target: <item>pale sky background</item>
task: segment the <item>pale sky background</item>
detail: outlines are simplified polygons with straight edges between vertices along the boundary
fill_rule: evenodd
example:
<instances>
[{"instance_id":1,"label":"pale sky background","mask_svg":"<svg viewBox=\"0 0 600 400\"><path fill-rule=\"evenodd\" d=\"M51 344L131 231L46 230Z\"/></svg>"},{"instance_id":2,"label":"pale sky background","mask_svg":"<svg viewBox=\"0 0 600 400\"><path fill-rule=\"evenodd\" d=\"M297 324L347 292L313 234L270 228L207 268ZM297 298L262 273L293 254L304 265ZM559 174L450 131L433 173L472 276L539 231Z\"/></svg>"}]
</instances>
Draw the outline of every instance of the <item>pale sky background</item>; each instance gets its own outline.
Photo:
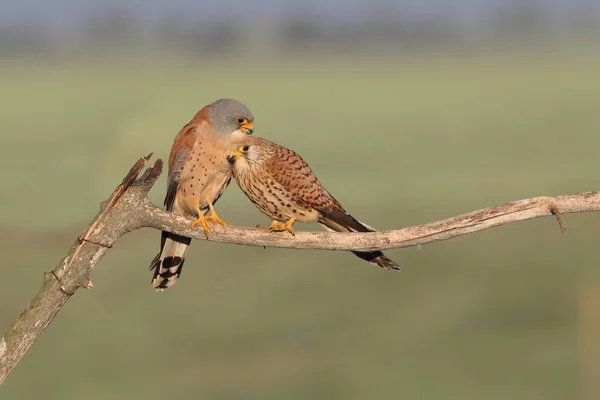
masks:
<instances>
[{"instance_id":1,"label":"pale sky background","mask_svg":"<svg viewBox=\"0 0 600 400\"><path fill-rule=\"evenodd\" d=\"M96 12L110 8L127 9L133 11L140 19L149 21L161 18L167 15L185 16L192 19L209 19L221 15L237 15L241 18L271 18L291 13L295 11L315 13L323 17L332 18L356 18L377 3L389 8L395 8L415 18L445 15L455 15L467 20L482 21L490 11L509 5L529 2L540 5L552 12L567 12L574 9L599 8L600 0L373 0L256 0L252 1L244 0L196 1L188 0L19 0L0 0L0 24L7 25L23 22L35 22L53 26L66 27L80 24Z\"/></svg>"}]
</instances>

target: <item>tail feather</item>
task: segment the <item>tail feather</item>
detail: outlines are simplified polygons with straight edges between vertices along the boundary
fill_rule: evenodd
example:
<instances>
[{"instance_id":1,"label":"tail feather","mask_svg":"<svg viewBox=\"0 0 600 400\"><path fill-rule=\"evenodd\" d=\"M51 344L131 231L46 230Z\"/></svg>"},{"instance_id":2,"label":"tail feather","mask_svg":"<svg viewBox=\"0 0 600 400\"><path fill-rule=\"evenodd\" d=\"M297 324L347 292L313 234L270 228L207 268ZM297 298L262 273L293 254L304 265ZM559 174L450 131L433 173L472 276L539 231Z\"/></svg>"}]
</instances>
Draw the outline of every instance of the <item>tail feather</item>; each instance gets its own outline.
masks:
<instances>
[{"instance_id":1,"label":"tail feather","mask_svg":"<svg viewBox=\"0 0 600 400\"><path fill-rule=\"evenodd\" d=\"M150 270L154 270L154 274L152 280L152 285L158 290L163 290L173 285L181 274L182 269L189 246L191 242L191 238L173 234L169 232L163 231L161 241L161 250L153 260L150 266Z\"/></svg>"},{"instance_id":2,"label":"tail feather","mask_svg":"<svg viewBox=\"0 0 600 400\"><path fill-rule=\"evenodd\" d=\"M367 225L360 222L350 215L341 210L335 210L327 213L322 213L320 223L326 230L340 232L375 232L375 229ZM352 251L353 254L366 261L372 264L388 270L395 270L400 271L401 267L393 261L384 255L384 253L380 251L371 251L367 252L359 251Z\"/></svg>"}]
</instances>

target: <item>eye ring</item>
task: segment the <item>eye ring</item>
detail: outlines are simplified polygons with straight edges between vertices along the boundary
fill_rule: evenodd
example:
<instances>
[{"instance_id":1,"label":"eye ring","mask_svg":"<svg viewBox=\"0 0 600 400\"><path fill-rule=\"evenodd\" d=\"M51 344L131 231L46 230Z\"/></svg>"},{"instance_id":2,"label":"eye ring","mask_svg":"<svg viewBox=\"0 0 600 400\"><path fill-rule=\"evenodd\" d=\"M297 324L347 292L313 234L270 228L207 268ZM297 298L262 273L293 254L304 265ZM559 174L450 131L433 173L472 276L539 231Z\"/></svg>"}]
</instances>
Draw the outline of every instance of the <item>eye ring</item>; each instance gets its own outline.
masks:
<instances>
[{"instance_id":1,"label":"eye ring","mask_svg":"<svg viewBox=\"0 0 600 400\"><path fill-rule=\"evenodd\" d=\"M241 118L237 118L237 123L240 125L244 124L248 121L244 118L240 117Z\"/></svg>"},{"instance_id":2,"label":"eye ring","mask_svg":"<svg viewBox=\"0 0 600 400\"><path fill-rule=\"evenodd\" d=\"M243 146L242 146L241 150L244 152L247 152L249 150L249 146L247 145Z\"/></svg>"}]
</instances>

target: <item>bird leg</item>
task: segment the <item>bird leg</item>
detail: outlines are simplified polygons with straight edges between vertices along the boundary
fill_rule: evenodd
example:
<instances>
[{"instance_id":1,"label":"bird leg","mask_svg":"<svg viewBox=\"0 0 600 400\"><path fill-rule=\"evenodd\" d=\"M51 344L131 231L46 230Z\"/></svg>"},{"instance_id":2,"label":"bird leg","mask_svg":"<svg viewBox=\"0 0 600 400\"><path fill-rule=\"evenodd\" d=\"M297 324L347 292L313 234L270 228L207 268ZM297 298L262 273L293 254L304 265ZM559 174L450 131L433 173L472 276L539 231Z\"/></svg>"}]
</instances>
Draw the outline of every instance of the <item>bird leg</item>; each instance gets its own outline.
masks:
<instances>
[{"instance_id":1,"label":"bird leg","mask_svg":"<svg viewBox=\"0 0 600 400\"><path fill-rule=\"evenodd\" d=\"M214 224L218 224L217 223L222 225L227 228L227 223L218 217L214 208L211 202L208 202L209 210L210 208L211 215L207 216L206 219L212 221L213 223Z\"/></svg>"},{"instance_id":2,"label":"bird leg","mask_svg":"<svg viewBox=\"0 0 600 400\"><path fill-rule=\"evenodd\" d=\"M275 232L286 231L290 232L294 237L295 235L295 231L292 226L296 219L295 217L291 217L287 222L283 223L277 222L279 221L273 220L272 222L268 229Z\"/></svg>"},{"instance_id":3,"label":"bird leg","mask_svg":"<svg viewBox=\"0 0 600 400\"><path fill-rule=\"evenodd\" d=\"M277 220L273 220L270 226L266 228L261 225L256 225L256 228L262 230L271 230L272 226L275 226L273 225L278 224L278 222Z\"/></svg>"},{"instance_id":4,"label":"bird leg","mask_svg":"<svg viewBox=\"0 0 600 400\"><path fill-rule=\"evenodd\" d=\"M208 234L210 230L207 220L207 216L206 218L200 209L201 208L197 208L196 211L198 215L198 219L193 222L192 223L192 227L194 227L199 224L201 224L205 234L208 238Z\"/></svg>"},{"instance_id":5,"label":"bird leg","mask_svg":"<svg viewBox=\"0 0 600 400\"><path fill-rule=\"evenodd\" d=\"M207 237L210 230L209 226L208 221L212 221L215 225L217 223L226 227L227 223L218 217L212 203L208 202L208 206L211 213L212 214L208 216L204 216L203 212L198 207L196 210L199 218L192 223L192 228L199 224L201 224L205 233Z\"/></svg>"}]
</instances>

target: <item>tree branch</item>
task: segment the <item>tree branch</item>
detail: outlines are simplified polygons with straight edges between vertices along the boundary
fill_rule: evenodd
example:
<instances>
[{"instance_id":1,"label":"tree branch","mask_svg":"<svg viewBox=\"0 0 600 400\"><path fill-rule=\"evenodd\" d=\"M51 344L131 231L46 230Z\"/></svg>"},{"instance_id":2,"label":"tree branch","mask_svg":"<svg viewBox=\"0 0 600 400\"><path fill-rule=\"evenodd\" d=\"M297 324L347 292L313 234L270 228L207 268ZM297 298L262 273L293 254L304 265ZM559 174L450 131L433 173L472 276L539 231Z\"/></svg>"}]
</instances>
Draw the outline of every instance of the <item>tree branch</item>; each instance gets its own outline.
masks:
<instances>
[{"instance_id":1,"label":"tree branch","mask_svg":"<svg viewBox=\"0 0 600 400\"><path fill-rule=\"evenodd\" d=\"M513 222L550 215L554 215L562 232L566 229L561 214L589 211L600 211L600 192L590 192L550 197L538 197L511 202L432 223L395 230L367 233L299 232L293 237L288 234L247 228L215 226L207 240L202 230L191 227L191 220L169 213L153 205L146 197L162 170L162 161L159 160L138 178L148 161L150 156L139 159L122 182L102 205L99 213L86 230L76 241L68 253L52 272L45 274L45 280L38 293L0 341L0 384L78 288L91 288L90 274L93 268L120 237L129 232L146 226L198 239L244 245L305 249L342 250L379 250L408 247L442 240Z\"/></svg>"}]
</instances>

